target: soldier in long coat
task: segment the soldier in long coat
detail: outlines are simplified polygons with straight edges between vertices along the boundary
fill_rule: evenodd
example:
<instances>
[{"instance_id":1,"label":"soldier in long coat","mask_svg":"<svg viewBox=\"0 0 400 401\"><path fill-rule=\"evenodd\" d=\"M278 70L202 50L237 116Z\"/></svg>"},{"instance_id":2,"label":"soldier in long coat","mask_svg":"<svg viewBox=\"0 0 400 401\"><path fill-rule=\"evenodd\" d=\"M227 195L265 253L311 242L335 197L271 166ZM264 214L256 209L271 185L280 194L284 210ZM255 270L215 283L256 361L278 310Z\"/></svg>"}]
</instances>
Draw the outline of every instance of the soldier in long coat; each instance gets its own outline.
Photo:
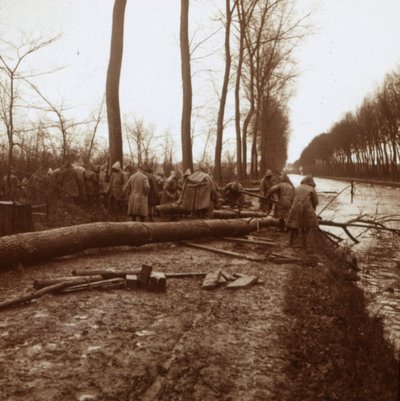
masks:
<instances>
[{"instance_id":1,"label":"soldier in long coat","mask_svg":"<svg viewBox=\"0 0 400 401\"><path fill-rule=\"evenodd\" d=\"M273 179L272 181L273 174L272 172L269 168L266 172L265 176L261 179L260 184L260 195L264 197L264 199L260 199L259 208L260 210L266 212L268 215L272 209L273 205L273 201L271 198L267 198L267 194L274 184Z\"/></svg>"},{"instance_id":2,"label":"soldier in long coat","mask_svg":"<svg viewBox=\"0 0 400 401\"><path fill-rule=\"evenodd\" d=\"M60 194L65 200L77 202L79 198L80 194L80 186L79 179L77 173L75 169L68 160L61 169L59 173L59 182Z\"/></svg>"},{"instance_id":3,"label":"soldier in long coat","mask_svg":"<svg viewBox=\"0 0 400 401\"><path fill-rule=\"evenodd\" d=\"M3 182L5 199L17 201L20 195L20 184L18 179L13 170L11 170L9 182L6 174L3 178Z\"/></svg>"},{"instance_id":4,"label":"soldier in long coat","mask_svg":"<svg viewBox=\"0 0 400 401\"><path fill-rule=\"evenodd\" d=\"M159 197L158 187L156 179L152 173L152 170L147 164L145 173L148 178L149 182L149 187L150 185L148 196L148 212L149 220L154 222L153 218L155 213L155 208L159 203L160 195Z\"/></svg>"},{"instance_id":5,"label":"soldier in long coat","mask_svg":"<svg viewBox=\"0 0 400 401\"><path fill-rule=\"evenodd\" d=\"M318 227L318 218L315 211L318 204L318 197L315 190L316 184L311 176L306 176L301 182L300 186L296 187L292 206L289 213L286 225L290 230L290 244L293 245L294 239L298 235L299 231L303 233L303 245L307 247L307 237L309 232L311 232Z\"/></svg>"},{"instance_id":6,"label":"soldier in long coat","mask_svg":"<svg viewBox=\"0 0 400 401\"><path fill-rule=\"evenodd\" d=\"M293 201L294 195L294 187L286 173L281 173L281 182L272 186L265 197L270 198L275 194L277 195L277 199L275 204L274 213L275 218L279 219L279 231L285 232L285 222L288 216Z\"/></svg>"},{"instance_id":7,"label":"soldier in long coat","mask_svg":"<svg viewBox=\"0 0 400 401\"><path fill-rule=\"evenodd\" d=\"M119 160L112 165L112 170L110 178L109 193L109 204L112 211L117 214L117 216L121 213L126 205L124 198L124 194L123 190L126 183L125 176L122 171L121 165Z\"/></svg>"},{"instance_id":8,"label":"soldier in long coat","mask_svg":"<svg viewBox=\"0 0 400 401\"><path fill-rule=\"evenodd\" d=\"M144 221L148 214L148 196L150 188L149 180L145 173L148 168L145 166L139 166L137 172L130 177L126 185L125 190L129 193L128 210L128 214L132 219L134 221Z\"/></svg>"}]
</instances>

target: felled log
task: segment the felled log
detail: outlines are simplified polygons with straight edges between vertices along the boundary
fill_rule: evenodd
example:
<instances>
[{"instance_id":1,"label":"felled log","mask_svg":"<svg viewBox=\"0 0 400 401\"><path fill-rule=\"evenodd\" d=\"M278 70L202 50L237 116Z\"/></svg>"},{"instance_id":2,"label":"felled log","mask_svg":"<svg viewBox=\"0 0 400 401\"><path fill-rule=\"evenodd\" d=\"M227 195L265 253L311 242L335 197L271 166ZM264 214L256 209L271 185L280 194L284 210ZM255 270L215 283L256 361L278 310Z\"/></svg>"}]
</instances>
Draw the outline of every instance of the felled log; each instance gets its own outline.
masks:
<instances>
[{"instance_id":1,"label":"felled log","mask_svg":"<svg viewBox=\"0 0 400 401\"><path fill-rule=\"evenodd\" d=\"M83 280L87 283L99 281L104 279L104 277L100 275L90 276L88 275L83 278L84 277L74 277L76 276L68 277L62 277L50 279L38 279L34 280L33 285L34 289L39 289L53 285L62 282L68 282L72 285L77 284L75 283L81 284Z\"/></svg>"},{"instance_id":2,"label":"felled log","mask_svg":"<svg viewBox=\"0 0 400 401\"><path fill-rule=\"evenodd\" d=\"M72 285L69 281L65 281L61 282L43 288L32 292L25 295L13 298L0 303L0 309L5 309L5 308L29 302L34 299L40 298L42 296L48 293L54 293ZM86 284L86 279L82 279L80 284ZM79 284L77 282L73 284Z\"/></svg>"},{"instance_id":3,"label":"felled log","mask_svg":"<svg viewBox=\"0 0 400 401\"><path fill-rule=\"evenodd\" d=\"M223 237L222 240L237 243L242 243L252 245L272 246L276 246L278 245L276 242L250 239L242 238Z\"/></svg>"},{"instance_id":4,"label":"felled log","mask_svg":"<svg viewBox=\"0 0 400 401\"><path fill-rule=\"evenodd\" d=\"M67 293L74 292L91 289L110 289L121 288L125 286L125 279L121 278L113 278L111 279L104 279L93 282L76 285L71 285L67 287L60 290L54 291L57 293L63 293L61 294Z\"/></svg>"},{"instance_id":5,"label":"felled log","mask_svg":"<svg viewBox=\"0 0 400 401\"><path fill-rule=\"evenodd\" d=\"M137 275L140 273L140 269L131 270L127 271L119 271L111 269L103 269L101 270L74 270L72 271L72 275L77 277L82 276L101 276L104 278L112 278L119 277L124 278L128 275Z\"/></svg>"},{"instance_id":6,"label":"felled log","mask_svg":"<svg viewBox=\"0 0 400 401\"><path fill-rule=\"evenodd\" d=\"M228 210L224 209L214 209L212 216L215 219L231 219L240 217L241 218L248 218L257 217L261 218L267 216L267 214L260 211L249 211L245 210L241 211ZM179 203L173 202L175 203L170 203L159 205L155 207L158 212L162 215L190 215L191 211L184 209Z\"/></svg>"},{"instance_id":7,"label":"felled log","mask_svg":"<svg viewBox=\"0 0 400 401\"><path fill-rule=\"evenodd\" d=\"M140 271L139 269L137 270L124 271L106 270L101 270L87 271L75 270L71 273L75 276L82 276L99 275L99 276L112 278L113 277L121 277L123 278L129 275L138 275ZM181 278L204 277L207 273L197 272L172 272L168 273L164 273L167 278Z\"/></svg>"},{"instance_id":8,"label":"felled log","mask_svg":"<svg viewBox=\"0 0 400 401\"><path fill-rule=\"evenodd\" d=\"M244 210L238 211L229 210L223 209L213 210L213 218L219 219L223 219L240 218L263 218L267 217L267 214L263 212L259 211Z\"/></svg>"},{"instance_id":9,"label":"felled log","mask_svg":"<svg viewBox=\"0 0 400 401\"><path fill-rule=\"evenodd\" d=\"M277 225L277 220L272 218L247 221L242 219L232 220L203 220L154 223L122 222L116 223L102 222L72 226L42 231L5 236L0 238L0 269L9 268L19 263L26 264L49 260L53 258L72 254L86 249L127 245L132 246L138 246L150 243L178 241L227 236L241 236L251 233L261 227Z\"/></svg>"},{"instance_id":10,"label":"felled log","mask_svg":"<svg viewBox=\"0 0 400 401\"><path fill-rule=\"evenodd\" d=\"M181 244L186 246L203 250L228 256L245 259L250 261L254 261L259 262L266 261L265 257L254 257L239 253L209 246L197 244L186 242L182 242Z\"/></svg>"}]
</instances>

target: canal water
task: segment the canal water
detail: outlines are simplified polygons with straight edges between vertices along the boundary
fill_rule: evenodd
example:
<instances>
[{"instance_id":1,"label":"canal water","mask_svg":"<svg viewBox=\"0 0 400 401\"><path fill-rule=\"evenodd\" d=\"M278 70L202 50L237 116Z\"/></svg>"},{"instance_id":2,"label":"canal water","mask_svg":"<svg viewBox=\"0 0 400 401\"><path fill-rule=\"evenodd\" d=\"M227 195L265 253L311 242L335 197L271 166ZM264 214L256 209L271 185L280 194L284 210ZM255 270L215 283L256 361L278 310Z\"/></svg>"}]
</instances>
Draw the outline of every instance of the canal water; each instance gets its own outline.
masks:
<instances>
[{"instance_id":1,"label":"canal water","mask_svg":"<svg viewBox=\"0 0 400 401\"><path fill-rule=\"evenodd\" d=\"M328 228L331 232L343 238L345 244L351 246L352 251L356 254L359 264L359 284L366 295L370 314L377 314L383 318L386 334L400 353L400 237L388 232L372 230L364 231L358 228L349 228L350 232L361 242L357 244L352 243L341 228ZM362 183L354 183L353 201L351 201L351 193L350 182L330 179L315 178L316 186L320 202L317 211L324 220L333 220L337 222L345 222L359 217L377 219L387 218L393 220L385 223L389 227L400 229L400 188ZM296 187L303 177L299 175L289 175ZM327 226L322 229L328 230Z\"/></svg>"}]
</instances>

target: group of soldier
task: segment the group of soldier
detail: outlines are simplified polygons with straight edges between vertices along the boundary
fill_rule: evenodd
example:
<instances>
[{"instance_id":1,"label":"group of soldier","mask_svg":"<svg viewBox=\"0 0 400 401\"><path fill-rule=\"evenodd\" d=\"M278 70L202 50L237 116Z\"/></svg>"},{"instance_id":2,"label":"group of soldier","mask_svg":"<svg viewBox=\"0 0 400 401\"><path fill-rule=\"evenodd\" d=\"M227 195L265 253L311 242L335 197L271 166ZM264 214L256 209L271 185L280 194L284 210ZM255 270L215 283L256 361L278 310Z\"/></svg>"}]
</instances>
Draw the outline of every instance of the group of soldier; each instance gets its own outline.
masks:
<instances>
[{"instance_id":1,"label":"group of soldier","mask_svg":"<svg viewBox=\"0 0 400 401\"><path fill-rule=\"evenodd\" d=\"M290 231L290 244L293 245L296 238L299 234L302 234L303 246L307 246L307 239L318 226L318 217L316 213L316 208L318 204L318 198L315 189L316 184L314 180L310 175L303 178L299 186L295 188L287 174L283 172L275 175L269 168L266 173L262 178L260 182L259 193L259 209L268 215L272 215L279 220L278 230L282 232ZM240 208L244 204L243 187L241 183L236 180L227 184L222 190L230 206Z\"/></svg>"},{"instance_id":2,"label":"group of soldier","mask_svg":"<svg viewBox=\"0 0 400 401\"><path fill-rule=\"evenodd\" d=\"M128 216L135 221L153 220L157 213L156 205L177 204L183 210L189 210L194 217L205 218L209 217L221 198L231 207L240 209L246 205L242 183L233 180L220 189L205 165L199 164L193 173L188 169L183 173L172 171L166 178L163 170L159 169L154 172L147 163L140 164L134 173L132 165L128 164L122 169L120 162L115 162L109 170L108 165L85 167L67 162L59 169L45 171L39 168L29 179L25 176L20 182L14 172L4 176L0 184L0 199L5 199L24 202L50 202L54 199L60 199L82 205L97 205L103 207L116 216ZM279 231L290 231L290 240L292 244L299 233L309 231L318 226L318 218L315 212L318 201L313 178L309 175L303 179L299 187L295 188L286 173L274 174L270 169L260 180L259 196L259 209L267 214L271 214L279 220Z\"/></svg>"},{"instance_id":3,"label":"group of soldier","mask_svg":"<svg viewBox=\"0 0 400 401\"><path fill-rule=\"evenodd\" d=\"M271 170L267 170L265 175L260 182L260 193L262 197L260 200L260 209L267 213L272 213L279 221L279 230L284 231L289 230L290 234L290 243L292 246L298 234L302 233L303 246L307 246L307 238L318 226L318 217L316 213L316 208L318 204L318 197L315 189L316 185L312 176L307 176L303 178L299 186L295 188L287 174L274 175Z\"/></svg>"},{"instance_id":4,"label":"group of soldier","mask_svg":"<svg viewBox=\"0 0 400 401\"><path fill-rule=\"evenodd\" d=\"M216 198L216 185L205 165L199 164L194 174L188 169L183 173L171 170L167 177L162 169L153 170L148 163L139 164L135 173L131 163L122 168L120 162L115 162L110 169L108 165L83 167L79 164L66 161L62 167L46 171L41 168L29 177L25 176L20 180L13 171L8 175L4 175L0 181L0 199L5 200L36 203L60 200L82 206L88 206L97 205L103 207L116 216L122 216L128 214L134 220L143 220L147 218L152 222L155 211L155 206L169 203L182 202L182 195L190 175L192 183L197 181L206 192L206 200L201 207L194 210L212 209L212 203ZM190 192L188 184L186 192ZM200 190L197 198L201 195Z\"/></svg>"}]
</instances>

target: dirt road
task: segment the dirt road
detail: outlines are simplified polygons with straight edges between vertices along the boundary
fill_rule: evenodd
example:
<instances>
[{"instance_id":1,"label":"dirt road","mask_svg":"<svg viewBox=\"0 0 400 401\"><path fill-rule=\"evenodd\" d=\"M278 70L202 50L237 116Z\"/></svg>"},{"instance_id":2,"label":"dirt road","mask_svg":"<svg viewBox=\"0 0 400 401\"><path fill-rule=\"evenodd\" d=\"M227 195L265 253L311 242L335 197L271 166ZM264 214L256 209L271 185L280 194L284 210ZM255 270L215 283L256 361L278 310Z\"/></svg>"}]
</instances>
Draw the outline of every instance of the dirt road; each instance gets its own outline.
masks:
<instances>
[{"instance_id":1,"label":"dirt road","mask_svg":"<svg viewBox=\"0 0 400 401\"><path fill-rule=\"evenodd\" d=\"M288 237L271 230L260 234L278 242L272 252L305 258L314 257L314 266L294 264L275 264L230 257L171 243L144 246L139 248L116 248L55 260L42 266L34 266L2 274L0 278L1 301L30 289L33 280L70 275L74 269L94 270L111 268L123 270L140 267L144 263L152 265L154 270L168 272L207 272L218 268L230 273L257 274L262 282L250 288L232 291L223 287L208 291L201 289L202 278L168 279L166 293L151 293L143 290L129 291L123 289L104 291L93 290L61 295L47 295L30 304L0 312L0 399L10 401L131 400L189 401L342 400L375 400L378 393L382 400L395 400L397 366L391 349L383 339L380 322L372 322L365 312L362 295L352 282L353 276L334 276L326 269L327 257L286 247ZM265 255L272 250L268 247L214 240L212 246L227 249L249 256ZM354 304L355 295L360 301Z\"/></svg>"},{"instance_id":2,"label":"dirt road","mask_svg":"<svg viewBox=\"0 0 400 401\"><path fill-rule=\"evenodd\" d=\"M283 368L285 361L285 351L279 344L277 330L286 324L282 312L285 282L294 266L255 262L227 257L173 244L144 246L138 249L121 248L69 258L1 275L1 299L24 292L30 286L33 279L69 275L73 269L128 268L137 267L144 263L152 264L154 270L168 272L224 270L231 273L257 274L263 282L250 288L232 291L222 287L211 291L201 290L201 278L169 279L167 294L157 294L140 291L112 290L107 292L91 291L56 296L48 295L29 305L2 311L0 325L0 399L9 400L190 400L253 400L282 399L285 392ZM264 254L268 247L216 242L212 246L220 246L247 254Z\"/></svg>"}]
</instances>

